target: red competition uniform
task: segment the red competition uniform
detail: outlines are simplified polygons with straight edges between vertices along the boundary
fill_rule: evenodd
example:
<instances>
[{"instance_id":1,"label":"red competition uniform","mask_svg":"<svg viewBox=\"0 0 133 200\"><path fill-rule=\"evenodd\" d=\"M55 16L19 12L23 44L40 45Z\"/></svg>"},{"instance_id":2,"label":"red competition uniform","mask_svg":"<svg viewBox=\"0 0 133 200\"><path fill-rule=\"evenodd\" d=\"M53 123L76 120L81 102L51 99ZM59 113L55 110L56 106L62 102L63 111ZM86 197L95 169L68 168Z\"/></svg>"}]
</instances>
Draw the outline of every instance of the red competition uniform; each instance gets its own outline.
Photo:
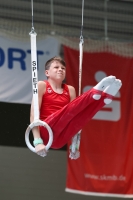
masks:
<instances>
[{"instance_id":1,"label":"red competition uniform","mask_svg":"<svg viewBox=\"0 0 133 200\"><path fill-rule=\"evenodd\" d=\"M43 95L41 107L40 112L40 118L41 120L46 122L51 128L53 132L53 142L51 148L57 149L60 148L66 144L78 131L82 129L85 124L102 108L105 104L103 100L107 94L100 91L98 90L92 89L86 92L72 101L70 103L70 96L68 86L65 84L61 85L63 86L63 93L61 94L55 93L47 80L46 82L46 91L44 95ZM41 125L40 130L41 137L43 140L45 145L47 144L49 137L47 130L43 127ZM94 100L92 97L93 94L100 94L102 93L102 97L98 100ZM108 98L111 98L110 94Z\"/></svg>"}]
</instances>

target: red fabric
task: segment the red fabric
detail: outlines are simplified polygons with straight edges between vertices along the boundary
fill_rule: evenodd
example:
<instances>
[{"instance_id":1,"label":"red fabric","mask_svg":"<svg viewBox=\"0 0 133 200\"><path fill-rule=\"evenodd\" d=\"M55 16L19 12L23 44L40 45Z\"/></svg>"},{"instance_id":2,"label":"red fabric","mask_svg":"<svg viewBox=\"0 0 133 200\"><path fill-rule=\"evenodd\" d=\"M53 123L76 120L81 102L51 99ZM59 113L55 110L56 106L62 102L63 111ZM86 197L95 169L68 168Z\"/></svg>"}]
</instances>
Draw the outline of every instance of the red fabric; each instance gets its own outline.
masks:
<instances>
[{"instance_id":1,"label":"red fabric","mask_svg":"<svg viewBox=\"0 0 133 200\"><path fill-rule=\"evenodd\" d=\"M45 118L46 118L50 115L64 107L64 106L70 102L70 96L68 86L66 84L62 84L63 88L63 93L61 94L59 94L55 92L54 91L48 81L44 81L46 82L46 91L44 95L43 95L41 107L40 112L40 118L41 120L45 120Z\"/></svg>"},{"instance_id":2,"label":"red fabric","mask_svg":"<svg viewBox=\"0 0 133 200\"><path fill-rule=\"evenodd\" d=\"M88 91L75 99L60 110L54 113L45 119L45 122L49 124L53 131L54 137L54 139L51 147L56 149L60 148L66 144L91 118L95 115L95 113L105 105L103 99L106 98L106 94L104 93L100 100L94 100L92 97L93 94L99 94L99 91L94 89L90 89L92 90ZM48 133L47 133L45 128L44 127L40 127L40 131L42 139L44 140L44 144L47 144L48 140Z\"/></svg>"},{"instance_id":3,"label":"red fabric","mask_svg":"<svg viewBox=\"0 0 133 200\"><path fill-rule=\"evenodd\" d=\"M122 80L123 85L120 91L111 104L101 109L83 128L81 135L80 158L77 160L72 160L68 158L66 188L71 192L94 195L112 195L116 196L120 194L123 198L125 195L129 196L133 194L133 94L132 90L133 82L133 58L129 58L105 52L97 53L87 53L85 52L83 56L82 91L87 87L91 87L97 84L97 79L101 74L105 74L106 76L113 75ZM67 68L67 83L74 86L78 92L78 76L79 56L79 52L64 46L65 59Z\"/></svg>"}]
</instances>

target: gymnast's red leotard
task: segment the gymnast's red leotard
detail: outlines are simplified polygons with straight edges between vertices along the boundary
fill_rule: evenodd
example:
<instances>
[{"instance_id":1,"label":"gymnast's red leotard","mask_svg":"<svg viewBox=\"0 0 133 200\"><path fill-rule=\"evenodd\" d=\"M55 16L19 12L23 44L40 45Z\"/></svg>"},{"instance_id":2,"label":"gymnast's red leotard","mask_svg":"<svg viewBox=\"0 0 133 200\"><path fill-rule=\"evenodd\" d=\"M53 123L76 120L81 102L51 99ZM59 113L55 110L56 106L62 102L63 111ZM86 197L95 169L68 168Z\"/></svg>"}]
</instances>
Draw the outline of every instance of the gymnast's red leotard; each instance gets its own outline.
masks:
<instances>
[{"instance_id":1,"label":"gymnast's red leotard","mask_svg":"<svg viewBox=\"0 0 133 200\"><path fill-rule=\"evenodd\" d=\"M70 96L68 86L66 84L62 84L63 89L63 93L61 94L57 93L54 91L53 90L48 81L44 81L46 82L46 91L44 95L43 95L41 107L40 112L40 119L43 120L44 120L49 116L62 108L70 102Z\"/></svg>"}]
</instances>

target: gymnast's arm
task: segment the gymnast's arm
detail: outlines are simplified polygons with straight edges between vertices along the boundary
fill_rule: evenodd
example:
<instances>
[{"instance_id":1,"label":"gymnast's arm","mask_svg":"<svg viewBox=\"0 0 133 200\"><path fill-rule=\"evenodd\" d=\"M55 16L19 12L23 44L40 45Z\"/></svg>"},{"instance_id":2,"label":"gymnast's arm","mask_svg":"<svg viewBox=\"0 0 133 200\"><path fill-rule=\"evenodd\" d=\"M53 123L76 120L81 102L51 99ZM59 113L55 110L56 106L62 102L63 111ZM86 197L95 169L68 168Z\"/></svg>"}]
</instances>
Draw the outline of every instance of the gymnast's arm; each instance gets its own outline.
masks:
<instances>
[{"instance_id":1,"label":"gymnast's arm","mask_svg":"<svg viewBox=\"0 0 133 200\"><path fill-rule=\"evenodd\" d=\"M46 89L46 83L43 81L39 81L38 84L38 97L39 105L39 109L40 111L42 100L43 94L45 93ZM37 126L32 129L34 139L36 138L40 138L40 136L39 127ZM33 99L31 105L30 118L30 122L33 122L34 120L34 104ZM39 144L35 147L36 151L37 152L41 152L39 151L45 150L45 145L41 144Z\"/></svg>"},{"instance_id":2,"label":"gymnast's arm","mask_svg":"<svg viewBox=\"0 0 133 200\"><path fill-rule=\"evenodd\" d=\"M74 100L76 97L76 92L74 87L69 85L68 86L70 97L70 101Z\"/></svg>"}]
</instances>

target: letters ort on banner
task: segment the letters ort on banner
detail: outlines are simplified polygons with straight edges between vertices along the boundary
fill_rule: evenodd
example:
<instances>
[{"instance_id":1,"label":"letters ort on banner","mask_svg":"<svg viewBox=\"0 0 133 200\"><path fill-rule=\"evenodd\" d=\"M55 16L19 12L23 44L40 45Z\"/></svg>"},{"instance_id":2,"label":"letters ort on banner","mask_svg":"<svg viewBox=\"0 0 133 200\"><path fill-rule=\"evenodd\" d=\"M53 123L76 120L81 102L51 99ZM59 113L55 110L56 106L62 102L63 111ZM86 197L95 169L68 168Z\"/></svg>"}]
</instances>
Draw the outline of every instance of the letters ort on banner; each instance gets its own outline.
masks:
<instances>
[{"instance_id":1,"label":"letters ort on banner","mask_svg":"<svg viewBox=\"0 0 133 200\"><path fill-rule=\"evenodd\" d=\"M76 160L72 160L68 158L67 171L66 191L74 193L89 195L124 197L133 197L133 111L133 94L132 90L133 70L133 58L129 58L111 53L102 52L98 53L84 53L83 58L82 92L84 92L97 84L100 80L106 76L113 75L122 80L122 86L111 104L107 105L94 116L92 120L89 121L83 129L81 135L80 158ZM65 57L67 68L67 84L75 86L78 95L78 76L79 56L79 52L64 46Z\"/></svg>"},{"instance_id":2,"label":"letters ort on banner","mask_svg":"<svg viewBox=\"0 0 133 200\"><path fill-rule=\"evenodd\" d=\"M0 91L0 101L6 102L23 103L27 103L27 104L31 103L32 95L32 85L31 76L32 78L31 69L31 57L30 36L29 38L29 42L27 42L9 39L0 37L0 86L1 84ZM37 39L37 48L38 76L38 80L42 80L46 79L45 75L44 74L44 66L46 61L52 57L59 54L59 48L60 44L59 44L58 40L52 37L47 37L46 39L40 40Z\"/></svg>"}]
</instances>

